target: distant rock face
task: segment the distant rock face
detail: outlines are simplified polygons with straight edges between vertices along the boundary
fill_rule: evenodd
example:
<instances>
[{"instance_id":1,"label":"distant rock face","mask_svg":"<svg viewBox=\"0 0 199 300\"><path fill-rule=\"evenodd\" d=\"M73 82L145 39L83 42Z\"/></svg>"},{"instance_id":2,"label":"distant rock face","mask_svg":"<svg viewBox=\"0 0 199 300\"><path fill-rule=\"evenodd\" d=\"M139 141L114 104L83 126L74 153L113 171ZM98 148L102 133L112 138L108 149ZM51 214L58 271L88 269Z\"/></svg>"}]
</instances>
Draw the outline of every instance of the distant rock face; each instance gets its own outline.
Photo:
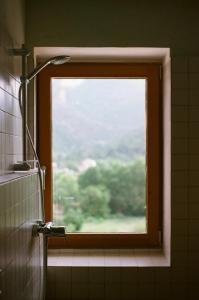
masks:
<instances>
[{"instance_id":1,"label":"distant rock face","mask_svg":"<svg viewBox=\"0 0 199 300\"><path fill-rule=\"evenodd\" d=\"M83 160L87 158L92 160L110 157L122 159L126 160L138 154L144 155L145 151L145 85L146 83L144 79L54 79L52 86L53 122L53 148L54 154L62 154L67 157L74 158L79 157Z\"/></svg>"}]
</instances>

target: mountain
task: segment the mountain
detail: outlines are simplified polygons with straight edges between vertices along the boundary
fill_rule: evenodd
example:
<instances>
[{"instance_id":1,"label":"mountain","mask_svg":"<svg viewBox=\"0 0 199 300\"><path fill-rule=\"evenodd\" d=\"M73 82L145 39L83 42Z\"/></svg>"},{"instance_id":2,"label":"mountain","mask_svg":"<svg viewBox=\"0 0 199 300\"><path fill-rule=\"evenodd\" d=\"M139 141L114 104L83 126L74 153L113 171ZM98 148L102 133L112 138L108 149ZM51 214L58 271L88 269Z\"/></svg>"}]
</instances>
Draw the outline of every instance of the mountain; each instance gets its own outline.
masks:
<instances>
[{"instance_id":1,"label":"mountain","mask_svg":"<svg viewBox=\"0 0 199 300\"><path fill-rule=\"evenodd\" d=\"M145 80L143 79L54 79L52 82L52 102L53 112L52 116L53 124L53 151L55 157L60 154L71 159L74 158L83 158L90 157L94 159L107 158L117 158L125 160L139 154L143 154L145 150Z\"/></svg>"}]
</instances>

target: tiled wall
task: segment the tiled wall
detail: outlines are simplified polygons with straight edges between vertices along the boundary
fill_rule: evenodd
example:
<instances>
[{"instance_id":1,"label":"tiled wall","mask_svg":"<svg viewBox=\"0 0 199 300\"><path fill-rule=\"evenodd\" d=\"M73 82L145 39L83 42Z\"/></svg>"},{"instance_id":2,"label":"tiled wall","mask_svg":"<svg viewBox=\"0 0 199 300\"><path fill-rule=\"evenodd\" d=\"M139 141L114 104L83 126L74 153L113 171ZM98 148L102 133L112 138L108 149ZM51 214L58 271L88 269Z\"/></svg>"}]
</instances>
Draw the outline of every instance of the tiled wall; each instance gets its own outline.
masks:
<instances>
[{"instance_id":1,"label":"tiled wall","mask_svg":"<svg viewBox=\"0 0 199 300\"><path fill-rule=\"evenodd\" d=\"M13 165L17 161L22 159L22 142L21 135L22 131L21 122L21 117L19 107L18 95L19 81L19 72L17 75L17 70L21 60L14 58L8 54L8 49L11 49L14 45L13 41L7 33L3 25L0 28L0 176L12 171Z\"/></svg>"},{"instance_id":2,"label":"tiled wall","mask_svg":"<svg viewBox=\"0 0 199 300\"><path fill-rule=\"evenodd\" d=\"M25 24L24 23L24 0L1 0L0 3L0 299L5 300L40 300L42 296L42 264L42 242L37 238L32 238L32 225L39 217L39 201L37 175L25 176L12 181L14 177L12 173L13 168L13 164L22 159L22 139L21 120L18 97L19 81L19 77L21 73L21 61L19 57L14 57L10 55L8 50L14 47L19 48L24 41Z\"/></svg>"},{"instance_id":3,"label":"tiled wall","mask_svg":"<svg viewBox=\"0 0 199 300\"><path fill-rule=\"evenodd\" d=\"M26 176L0 185L0 292L1 290L0 299L5 300L38 300L42 299L42 281L42 271L43 273L41 257L43 257L42 250L42 240L38 237L32 238L32 226L35 221L39 219L39 201L38 178L37 174L34 175Z\"/></svg>"},{"instance_id":4,"label":"tiled wall","mask_svg":"<svg viewBox=\"0 0 199 300\"><path fill-rule=\"evenodd\" d=\"M49 267L48 300L73 299L93 299L164 300L172 300L176 299L193 300L199 299L199 40L199 2L194 0L184 1L113 1L77 1L70 1L60 0L61 10L57 14L57 2L46 0L28 0L27 5L27 41L30 47L55 47L59 46L68 47L167 47L171 48L172 66L172 198L172 232L171 267L136 268L94 267Z\"/></svg>"},{"instance_id":5,"label":"tiled wall","mask_svg":"<svg viewBox=\"0 0 199 300\"><path fill-rule=\"evenodd\" d=\"M171 267L57 267L48 267L48 300L78 300L82 299L89 300L108 300L112 299L125 300L193 300L198 299L199 295L199 185L199 56L174 56L172 60L172 134L172 220Z\"/></svg>"}]
</instances>

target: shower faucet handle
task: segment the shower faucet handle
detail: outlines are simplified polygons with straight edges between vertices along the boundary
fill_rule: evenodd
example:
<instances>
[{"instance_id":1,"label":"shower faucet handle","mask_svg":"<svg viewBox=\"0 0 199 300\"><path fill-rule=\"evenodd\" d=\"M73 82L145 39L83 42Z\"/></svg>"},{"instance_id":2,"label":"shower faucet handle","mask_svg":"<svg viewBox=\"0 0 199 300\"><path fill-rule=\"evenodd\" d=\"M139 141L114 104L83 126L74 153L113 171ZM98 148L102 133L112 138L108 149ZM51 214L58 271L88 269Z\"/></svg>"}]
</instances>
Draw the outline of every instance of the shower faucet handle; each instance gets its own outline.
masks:
<instances>
[{"instance_id":1,"label":"shower faucet handle","mask_svg":"<svg viewBox=\"0 0 199 300\"><path fill-rule=\"evenodd\" d=\"M54 226L52 222L44 223L44 222L40 220L35 224L33 226L33 231L32 229L33 235L33 236L37 236L41 233L42 234L46 237L65 237L65 234L66 230L64 226Z\"/></svg>"}]
</instances>

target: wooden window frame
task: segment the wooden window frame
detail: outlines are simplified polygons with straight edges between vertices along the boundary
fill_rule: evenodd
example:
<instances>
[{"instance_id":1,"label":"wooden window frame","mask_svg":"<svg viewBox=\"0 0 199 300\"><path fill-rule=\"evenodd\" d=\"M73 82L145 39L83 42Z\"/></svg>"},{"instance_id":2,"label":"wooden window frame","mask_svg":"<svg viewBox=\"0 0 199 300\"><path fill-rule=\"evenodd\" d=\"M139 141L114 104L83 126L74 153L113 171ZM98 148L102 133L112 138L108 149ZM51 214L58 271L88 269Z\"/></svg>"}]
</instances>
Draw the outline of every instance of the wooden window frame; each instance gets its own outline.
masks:
<instances>
[{"instance_id":1,"label":"wooden window frame","mask_svg":"<svg viewBox=\"0 0 199 300\"><path fill-rule=\"evenodd\" d=\"M65 238L49 238L49 244L50 248L142 248L161 248L162 222L162 149L163 140L162 137L162 106L161 99L162 83L160 74L161 66L159 63L68 63L68 64L56 66L50 65L41 71L37 80L37 87L38 101L37 105L38 123L38 151L41 164L47 166L45 197L45 204L46 222L52 221L52 146L51 91L51 78L147 78L147 97L146 104L147 110L146 114L147 118L146 135L146 153L147 175L146 185L147 219L147 233L140 234L130 233L67 233Z\"/></svg>"}]
</instances>

